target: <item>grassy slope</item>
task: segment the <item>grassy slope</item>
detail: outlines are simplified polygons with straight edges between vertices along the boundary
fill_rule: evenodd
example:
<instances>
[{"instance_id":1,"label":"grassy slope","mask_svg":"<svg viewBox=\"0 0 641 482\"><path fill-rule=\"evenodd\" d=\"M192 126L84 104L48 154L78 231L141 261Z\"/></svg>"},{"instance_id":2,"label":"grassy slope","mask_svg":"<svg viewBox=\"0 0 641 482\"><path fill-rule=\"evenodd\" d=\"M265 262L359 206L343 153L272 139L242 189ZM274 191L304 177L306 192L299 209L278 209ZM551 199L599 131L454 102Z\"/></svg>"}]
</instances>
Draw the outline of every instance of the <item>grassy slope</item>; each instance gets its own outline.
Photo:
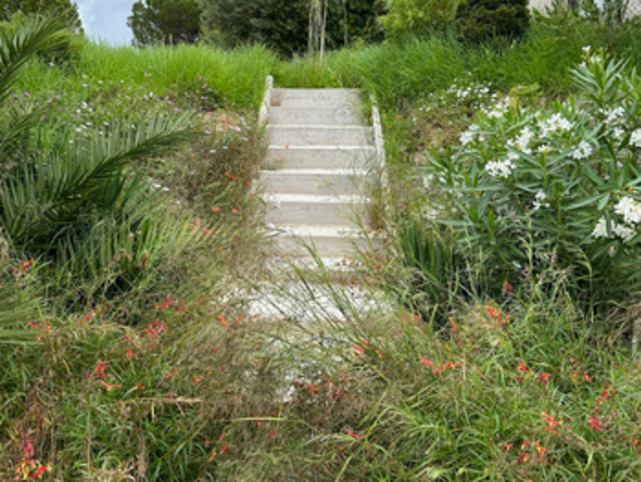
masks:
<instances>
[{"instance_id":1,"label":"grassy slope","mask_svg":"<svg viewBox=\"0 0 641 482\"><path fill-rule=\"evenodd\" d=\"M34 460L53 466L53 476L61 481L87 477L113 481L131 475L157 480L283 479L291 475L310 480L411 478L485 479L623 479L639 476L638 449L634 443L639 425L638 366L621 356L579 318L561 292L554 298L540 286L498 303L510 302L512 320L508 325L493 316L498 305L461 307L455 318L461 328L436 335L402 311L385 320L363 320L363 325L343 330L348 342L330 354L295 345L288 348L289 356L275 359L257 348L265 343L260 329L248 323L236 301L220 301L222 293L205 291L203 280L212 275L194 270L175 276L171 282L183 285L112 300L98 300L84 312L70 312L57 305L41 305L41 322L49 321L53 331L34 347L12 349L0 375L0 387L12 396L0 399L0 475L12 478L29 440L35 450ZM42 102L60 92L69 117L84 101L114 116L135 116L155 105L167 110L203 107L226 120L202 128L225 131L160 161L163 168L149 167L150 175L176 191L176 199L189 204L187 214L231 233L212 252L235 244L234 213L247 193L233 178L237 168L250 177L253 145L239 140L228 121L239 122L242 115L223 110L255 108L261 99L263 78L272 72L280 86L354 86L374 90L385 111L388 132L400 161L412 130L409 119L397 119L432 92L468 72L503 89L536 82L554 94L567 91L566 68L578 61L583 44L605 45L607 39L590 30L550 28L535 30L524 43L499 54L463 49L448 37L330 53L325 67L303 60L284 63L258 47L223 53L202 48L130 50L87 45L70 69L32 64L17 89ZM302 360L339 354L344 362L306 373L308 384L299 386L291 403L280 403L276 390L285 370L298 369ZM188 194L212 187L227 216L222 220L205 216L210 200L188 202ZM202 183L193 185L179 167L199 155ZM200 265L213 254L176 261ZM212 264L223 279L229 270L224 261ZM202 100L204 81L218 96ZM405 273L392 279L403 290ZM364 353L357 356L352 345L362 344ZM635 52L632 41L623 47ZM100 381L119 386L107 389ZM39 285L36 271L30 279Z\"/></svg>"}]
</instances>

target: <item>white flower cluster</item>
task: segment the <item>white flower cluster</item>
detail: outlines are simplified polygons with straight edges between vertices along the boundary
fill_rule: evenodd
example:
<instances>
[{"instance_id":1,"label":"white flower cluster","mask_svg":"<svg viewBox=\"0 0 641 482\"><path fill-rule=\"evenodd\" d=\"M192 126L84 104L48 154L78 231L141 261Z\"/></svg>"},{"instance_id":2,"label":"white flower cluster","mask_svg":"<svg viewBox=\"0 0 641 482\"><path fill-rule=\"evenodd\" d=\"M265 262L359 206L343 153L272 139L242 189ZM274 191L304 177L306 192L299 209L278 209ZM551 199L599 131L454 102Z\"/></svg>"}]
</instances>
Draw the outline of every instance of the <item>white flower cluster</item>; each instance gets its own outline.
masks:
<instances>
[{"instance_id":1,"label":"white flower cluster","mask_svg":"<svg viewBox=\"0 0 641 482\"><path fill-rule=\"evenodd\" d=\"M607 109L600 109L599 111L605 118L605 123L611 125L620 123L624 120L625 116L625 109L620 106L619 107Z\"/></svg>"},{"instance_id":2,"label":"white flower cluster","mask_svg":"<svg viewBox=\"0 0 641 482\"><path fill-rule=\"evenodd\" d=\"M479 133L477 132L480 128L478 125L474 124L469 126L469 128L460 135L460 141L463 146L466 146L475 140L476 136Z\"/></svg>"},{"instance_id":3,"label":"white flower cluster","mask_svg":"<svg viewBox=\"0 0 641 482\"><path fill-rule=\"evenodd\" d=\"M582 140L579 144L575 150L572 155L573 158L579 160L587 158L592 154L593 150L592 146L586 141Z\"/></svg>"},{"instance_id":4,"label":"white flower cluster","mask_svg":"<svg viewBox=\"0 0 641 482\"><path fill-rule=\"evenodd\" d=\"M560 113L556 113L552 115L552 116L545 120L540 121L538 124L542 136L547 136L551 132L564 132L568 131L573 128L573 123L571 122Z\"/></svg>"},{"instance_id":5,"label":"white flower cluster","mask_svg":"<svg viewBox=\"0 0 641 482\"><path fill-rule=\"evenodd\" d=\"M454 100L459 104L466 104L470 105L475 109L481 109L485 106L496 101L499 95L491 92L491 84L487 83L476 83L469 79L455 79L450 87L446 90L438 91L430 94L427 98L427 103L418 109L429 114L443 106L449 107Z\"/></svg>"},{"instance_id":6,"label":"white flower cluster","mask_svg":"<svg viewBox=\"0 0 641 482\"><path fill-rule=\"evenodd\" d=\"M641 221L641 203L630 197L626 196L621 199L614 208L615 213L619 215L623 218L625 224L618 224L611 221L611 232L625 242L629 241L637 234L636 227ZM607 222L604 216L598 222L592 233L593 238L608 238L607 227Z\"/></svg>"},{"instance_id":7,"label":"white flower cluster","mask_svg":"<svg viewBox=\"0 0 641 482\"><path fill-rule=\"evenodd\" d=\"M638 128L631 133L630 141L629 144L636 147L640 147L641 149L641 128Z\"/></svg>"},{"instance_id":8,"label":"white flower cluster","mask_svg":"<svg viewBox=\"0 0 641 482\"><path fill-rule=\"evenodd\" d=\"M513 140L508 140L507 143L508 148L508 152L507 156L509 160L515 160L519 157L517 153L509 149L510 146L521 151L527 154L532 154L532 149L528 146L536 134L531 130L529 126L525 126L521 131L517 137Z\"/></svg>"},{"instance_id":9,"label":"white flower cluster","mask_svg":"<svg viewBox=\"0 0 641 482\"><path fill-rule=\"evenodd\" d=\"M625 242L629 241L635 236L636 232L631 228L623 224L619 224L612 222L611 225L611 230L613 234L621 239ZM592 233L592 237L596 239L601 238L609 238L607 230L607 221L605 217L601 217L599 220Z\"/></svg>"},{"instance_id":10,"label":"white flower cluster","mask_svg":"<svg viewBox=\"0 0 641 482\"><path fill-rule=\"evenodd\" d=\"M587 45L589 46L585 46L581 49L583 50L584 57L588 62L593 63L599 63L603 61L602 57L601 57L597 55L592 55L591 50L591 46ZM581 66L585 67L587 66L585 61L581 63Z\"/></svg>"},{"instance_id":11,"label":"white flower cluster","mask_svg":"<svg viewBox=\"0 0 641 482\"><path fill-rule=\"evenodd\" d=\"M489 96L490 92L490 85L483 83L471 84L465 85L464 81L460 81L457 78L446 92L451 95L455 95L458 101L464 101L469 99L473 100L477 100L481 97Z\"/></svg>"},{"instance_id":12,"label":"white flower cluster","mask_svg":"<svg viewBox=\"0 0 641 482\"><path fill-rule=\"evenodd\" d=\"M543 191L538 191L535 196L535 200L533 203L534 210L537 211L542 207L549 207L549 203L545 202L543 202L547 197L546 193Z\"/></svg>"},{"instance_id":13,"label":"white flower cluster","mask_svg":"<svg viewBox=\"0 0 641 482\"><path fill-rule=\"evenodd\" d=\"M641 203L627 196L622 198L619 202L615 207L615 213L616 213L623 217L624 221L628 224L635 225L641 222Z\"/></svg>"},{"instance_id":14,"label":"white flower cluster","mask_svg":"<svg viewBox=\"0 0 641 482\"><path fill-rule=\"evenodd\" d=\"M510 100L509 96L497 101L492 108L485 108L479 109L483 112L490 118L497 118L495 119L501 118L508 109L510 105Z\"/></svg>"},{"instance_id":15,"label":"white flower cluster","mask_svg":"<svg viewBox=\"0 0 641 482\"><path fill-rule=\"evenodd\" d=\"M502 161L490 161L485 165L485 169L491 177L496 177L507 178L511 174L513 169L516 167L510 158Z\"/></svg>"}]
</instances>

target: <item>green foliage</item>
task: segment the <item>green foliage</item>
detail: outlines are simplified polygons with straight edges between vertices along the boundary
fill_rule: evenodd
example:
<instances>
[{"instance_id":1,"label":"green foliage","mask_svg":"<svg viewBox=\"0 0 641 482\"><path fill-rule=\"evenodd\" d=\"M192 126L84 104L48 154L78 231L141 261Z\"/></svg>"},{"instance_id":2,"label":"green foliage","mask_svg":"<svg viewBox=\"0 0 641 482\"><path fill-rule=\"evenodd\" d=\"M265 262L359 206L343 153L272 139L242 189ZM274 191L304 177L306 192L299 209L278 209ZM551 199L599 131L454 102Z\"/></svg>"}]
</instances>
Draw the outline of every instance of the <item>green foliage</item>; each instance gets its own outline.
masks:
<instances>
[{"instance_id":1,"label":"green foliage","mask_svg":"<svg viewBox=\"0 0 641 482\"><path fill-rule=\"evenodd\" d=\"M10 20L16 13L20 13L24 15L40 15L50 17L55 17L77 33L82 31L78 8L77 4L71 0L0 0L0 21L5 21Z\"/></svg>"},{"instance_id":2,"label":"green foliage","mask_svg":"<svg viewBox=\"0 0 641 482\"><path fill-rule=\"evenodd\" d=\"M456 15L459 31L463 39L475 44L479 44L497 38L505 38L512 40L521 38L528 28L530 18L527 0L467 0L459 6Z\"/></svg>"},{"instance_id":3,"label":"green foliage","mask_svg":"<svg viewBox=\"0 0 641 482\"><path fill-rule=\"evenodd\" d=\"M308 47L309 13L310 4L308 0L248 0L241 2L230 0L199 0L203 12L201 23L204 35L213 44L229 48L245 44L261 44L285 57L306 52ZM326 42L329 47L339 47L350 43L357 38L370 38L376 34L372 24L376 11L376 2L372 0L334 0L327 2L327 13Z\"/></svg>"},{"instance_id":4,"label":"green foliage","mask_svg":"<svg viewBox=\"0 0 641 482\"><path fill-rule=\"evenodd\" d=\"M196 43L200 38L200 18L201 12L197 0L138 0L132 6L132 15L127 19L127 23L133 32L136 45L142 46L162 44L167 45L176 45L182 43Z\"/></svg>"},{"instance_id":5,"label":"green foliage","mask_svg":"<svg viewBox=\"0 0 641 482\"><path fill-rule=\"evenodd\" d=\"M34 265L32 259L19 261L10 259L8 242L2 237L0 231L0 346L7 343L16 343L33 342L37 334L37 303L33 280ZM6 362L3 358L6 352L4 348L0 352L0 363Z\"/></svg>"},{"instance_id":6,"label":"green foliage","mask_svg":"<svg viewBox=\"0 0 641 482\"><path fill-rule=\"evenodd\" d=\"M639 255L639 229L637 217L641 208L639 189L641 171L636 161L641 143L641 128L636 119L640 84L636 74L624 74L623 63L611 61L606 64L599 58L589 56L585 64L572 72L581 95L563 103L554 103L549 109L531 110L511 107L508 99L478 114L480 122L461 135L462 147L442 155L432 157L429 171L449 191L457 213L449 217L449 224L459 231L461 237L489 253L487 270L497 272L496 279L516 279L523 269L534 276L551 263L565 269L577 297L584 297L588 303L605 304L615 299L622 300L639 287L639 271L633 260Z\"/></svg>"},{"instance_id":7,"label":"green foliage","mask_svg":"<svg viewBox=\"0 0 641 482\"><path fill-rule=\"evenodd\" d=\"M289 56L295 53L304 52L307 46L308 16L308 0L295 0L291 1L275 0L252 0L240 2L232 0L200 0L202 11L202 27L204 35L214 44L229 48L245 44L262 44L282 55Z\"/></svg>"},{"instance_id":8,"label":"green foliage","mask_svg":"<svg viewBox=\"0 0 641 482\"><path fill-rule=\"evenodd\" d=\"M611 28L617 28L623 23L626 18L630 2L630 0L603 0L598 2L594 0L576 0L574 8L584 17L592 21L602 23Z\"/></svg>"},{"instance_id":9,"label":"green foliage","mask_svg":"<svg viewBox=\"0 0 641 482\"><path fill-rule=\"evenodd\" d=\"M385 0L385 14L380 16L378 20L388 37L396 39L411 36L427 36L446 29L453 24L458 6L462 0Z\"/></svg>"}]
</instances>

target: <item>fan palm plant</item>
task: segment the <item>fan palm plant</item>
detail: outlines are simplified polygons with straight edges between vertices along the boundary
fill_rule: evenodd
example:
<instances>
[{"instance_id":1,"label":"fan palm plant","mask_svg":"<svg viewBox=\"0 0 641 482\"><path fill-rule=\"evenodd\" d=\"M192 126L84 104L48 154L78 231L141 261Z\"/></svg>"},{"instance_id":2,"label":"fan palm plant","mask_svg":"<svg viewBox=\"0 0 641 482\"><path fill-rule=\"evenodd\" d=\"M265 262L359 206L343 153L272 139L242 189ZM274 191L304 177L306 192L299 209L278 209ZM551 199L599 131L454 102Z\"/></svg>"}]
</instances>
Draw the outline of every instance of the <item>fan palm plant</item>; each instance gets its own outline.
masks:
<instances>
[{"instance_id":1,"label":"fan palm plant","mask_svg":"<svg viewBox=\"0 0 641 482\"><path fill-rule=\"evenodd\" d=\"M148 182L127 172L127 166L134 160L157 153L193 136L189 115L174 118L158 117L137 121L135 125L128 121L113 122L108 132L90 134L86 137L73 138L74 127L65 124L55 125L50 136L35 135L42 126L40 120L42 112L20 110L11 106L9 100L13 85L22 67L38 53L58 46L64 39L64 28L53 20L33 20L22 24L17 28L0 28L0 109L4 115L0 118L0 234L14 254L39 259L57 268L69 271L75 280L92 278L111 269L108 283L113 285L136 274L145 260L162 246L162 240L177 236L181 229L163 225L157 215L158 206ZM4 326L3 337L9 338L7 329L11 323L0 320L0 331ZM116 263L117 259L127 259L127 266ZM113 276L114 267L120 270L120 275Z\"/></svg>"}]
</instances>

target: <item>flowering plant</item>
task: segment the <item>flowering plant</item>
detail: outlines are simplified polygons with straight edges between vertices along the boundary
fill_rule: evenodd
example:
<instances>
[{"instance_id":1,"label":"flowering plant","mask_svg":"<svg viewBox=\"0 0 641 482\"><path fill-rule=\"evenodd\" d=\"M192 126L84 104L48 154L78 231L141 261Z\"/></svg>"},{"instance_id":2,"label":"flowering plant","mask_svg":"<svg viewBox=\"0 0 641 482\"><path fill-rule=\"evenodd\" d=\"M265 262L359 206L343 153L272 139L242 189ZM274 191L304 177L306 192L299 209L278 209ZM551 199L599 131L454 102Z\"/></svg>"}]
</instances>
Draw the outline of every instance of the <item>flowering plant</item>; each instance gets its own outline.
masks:
<instances>
[{"instance_id":1,"label":"flowering plant","mask_svg":"<svg viewBox=\"0 0 641 482\"><path fill-rule=\"evenodd\" d=\"M641 120L639 116L640 80L634 71L627 73L625 62L612 60L607 62L585 47L585 62L570 72L580 92L564 102L555 102L545 109L522 108L506 99L478 113L478 122L460 135L460 145L451 149L444 155L431 155L426 177L439 184L449 195L454 210L447 221L463 237L489 253L494 266L504 270L541 268L542 253L554 253L562 267L573 268L577 280L591 282L622 280L628 285L638 274L630 261L638 256L641 227L641 165ZM523 239L534 249L523 250Z\"/></svg>"}]
</instances>

